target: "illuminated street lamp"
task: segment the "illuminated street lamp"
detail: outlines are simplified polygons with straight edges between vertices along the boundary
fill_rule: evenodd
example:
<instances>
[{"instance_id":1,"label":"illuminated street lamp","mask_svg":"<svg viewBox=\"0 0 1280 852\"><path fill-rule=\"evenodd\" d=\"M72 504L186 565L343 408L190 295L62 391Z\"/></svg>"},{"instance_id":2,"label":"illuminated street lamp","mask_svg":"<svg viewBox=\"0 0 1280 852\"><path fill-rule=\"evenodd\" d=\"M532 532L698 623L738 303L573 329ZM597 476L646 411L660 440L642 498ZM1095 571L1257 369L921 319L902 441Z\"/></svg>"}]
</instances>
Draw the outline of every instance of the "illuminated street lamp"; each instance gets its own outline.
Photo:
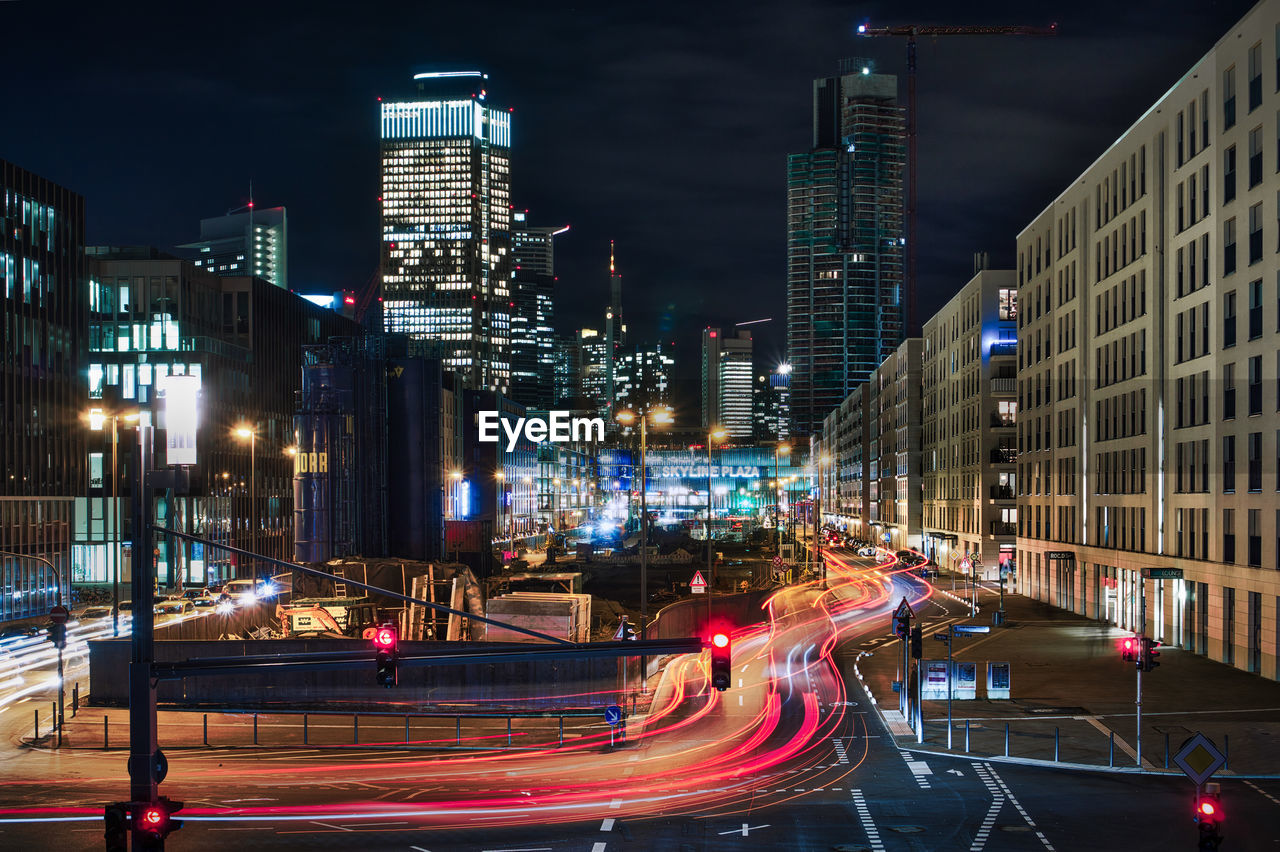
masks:
<instances>
[{"instance_id":1,"label":"illuminated street lamp","mask_svg":"<svg viewBox=\"0 0 1280 852\"><path fill-rule=\"evenodd\" d=\"M645 411L638 415L630 410L619 411L615 416L617 421L625 425L630 425L639 420L641 437L640 460L641 529L641 638L647 638L647 535L648 520L647 509L647 474L646 463L647 441L647 423L651 418L655 425L666 425L674 422L674 415L670 408L664 405Z\"/></svg>"},{"instance_id":2,"label":"illuminated street lamp","mask_svg":"<svg viewBox=\"0 0 1280 852\"><path fill-rule=\"evenodd\" d=\"M775 450L775 477L774 490L775 512L775 523L778 528L778 547L779 555L781 555L782 539L782 533L780 515L780 507L779 493L781 489L781 483L777 481L779 477L780 461L781 456L789 456L791 451L790 445L786 443L779 443Z\"/></svg>"},{"instance_id":3,"label":"illuminated street lamp","mask_svg":"<svg viewBox=\"0 0 1280 852\"><path fill-rule=\"evenodd\" d=\"M249 515L252 526L250 532L250 549L254 556L253 575L256 588L257 572L257 530L259 523L256 513L256 429L246 424L233 430L234 436L242 440L249 440L251 449L250 500Z\"/></svg>"},{"instance_id":4,"label":"illuminated street lamp","mask_svg":"<svg viewBox=\"0 0 1280 852\"><path fill-rule=\"evenodd\" d=\"M719 426L709 430L707 446L708 466L707 480L708 484L707 513L707 525L706 529L707 543L707 564L711 578L711 583L708 592L708 616L711 612L711 600L717 580L716 571L713 555L712 522L712 445L715 440L723 441L727 436L727 431Z\"/></svg>"},{"instance_id":5,"label":"illuminated street lamp","mask_svg":"<svg viewBox=\"0 0 1280 852\"><path fill-rule=\"evenodd\" d=\"M105 414L102 409L93 409L87 414L92 431L101 431L104 427L106 419L111 421L112 458L112 529L114 541L112 559L113 605L112 614L113 636L119 636L119 582L121 551L120 507L118 493L118 421L122 418L129 423L136 423L140 417L139 412L134 412Z\"/></svg>"}]
</instances>

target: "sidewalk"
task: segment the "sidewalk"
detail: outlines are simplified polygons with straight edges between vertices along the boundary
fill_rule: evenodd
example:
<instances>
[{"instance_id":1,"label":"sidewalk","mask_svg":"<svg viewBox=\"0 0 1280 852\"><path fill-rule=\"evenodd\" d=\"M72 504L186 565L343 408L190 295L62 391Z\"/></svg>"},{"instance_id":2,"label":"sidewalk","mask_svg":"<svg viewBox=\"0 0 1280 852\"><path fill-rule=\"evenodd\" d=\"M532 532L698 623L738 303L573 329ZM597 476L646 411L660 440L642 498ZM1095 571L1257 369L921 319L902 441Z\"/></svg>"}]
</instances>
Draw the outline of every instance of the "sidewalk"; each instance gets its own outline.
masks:
<instances>
[{"instance_id":1,"label":"sidewalk","mask_svg":"<svg viewBox=\"0 0 1280 852\"><path fill-rule=\"evenodd\" d=\"M1015 759L1055 761L1092 766L1136 768L1135 664L1121 659L1117 641L1130 633L1018 595L1005 593L1006 624L985 635L957 636L953 642L954 660L977 662L977 700L953 700L952 753L965 754L967 726L969 753L1003 757L1007 751ZM1159 667L1143 675L1142 744L1144 770L1164 770L1168 743L1170 772L1179 772L1171 759L1186 739L1201 731L1228 755L1228 769L1218 774L1280 775L1280 684L1176 648L1160 648ZM887 634L862 644L858 668L900 747L947 753L946 701L924 702L925 740L919 746L898 712L899 698L890 685L898 676L902 645ZM925 604L917 608L924 628L924 659L946 660L946 644L930 636L946 625L940 608ZM988 661L1011 663L1011 700L985 699ZM980 587L978 617L954 622L990 626L999 595ZM945 574L937 588L950 591L950 580Z\"/></svg>"}]
</instances>

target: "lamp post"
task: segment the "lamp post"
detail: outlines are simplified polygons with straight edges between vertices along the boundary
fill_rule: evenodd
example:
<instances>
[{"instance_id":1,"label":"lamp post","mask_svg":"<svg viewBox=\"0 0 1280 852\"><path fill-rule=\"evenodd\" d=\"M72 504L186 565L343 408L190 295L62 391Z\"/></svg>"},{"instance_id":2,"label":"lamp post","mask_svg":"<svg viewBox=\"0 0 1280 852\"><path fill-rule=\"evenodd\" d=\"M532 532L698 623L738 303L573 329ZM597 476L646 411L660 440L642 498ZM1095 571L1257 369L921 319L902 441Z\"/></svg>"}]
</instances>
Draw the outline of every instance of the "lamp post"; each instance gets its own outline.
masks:
<instances>
[{"instance_id":1,"label":"lamp post","mask_svg":"<svg viewBox=\"0 0 1280 852\"><path fill-rule=\"evenodd\" d=\"M529 487L530 494L528 500L531 505L533 500L532 491L532 477L527 475L522 477L522 483ZM514 529L513 531L512 549L514 552ZM522 533L527 531L527 526L522 527ZM532 507L529 512L532 516Z\"/></svg>"},{"instance_id":2,"label":"lamp post","mask_svg":"<svg viewBox=\"0 0 1280 852\"><path fill-rule=\"evenodd\" d=\"M552 520L550 527L552 532L557 532L559 529L560 499L561 487L561 480L557 477L553 477L553 489Z\"/></svg>"},{"instance_id":3,"label":"lamp post","mask_svg":"<svg viewBox=\"0 0 1280 852\"><path fill-rule=\"evenodd\" d=\"M256 428L248 426L236 427L234 435L242 440L246 439L250 440L251 454L250 497L249 518L252 525L250 531L250 551L254 554L253 577L256 589L258 577L257 572L257 531L259 523L256 513Z\"/></svg>"},{"instance_id":4,"label":"lamp post","mask_svg":"<svg viewBox=\"0 0 1280 852\"><path fill-rule=\"evenodd\" d=\"M709 592L715 588L716 580L716 573L713 555L712 518L712 444L713 440L724 440L727 434L725 430L717 427L709 430L707 446L708 468L707 480L708 484L707 523L707 564L711 578L711 584ZM708 612L710 616L710 593L708 599Z\"/></svg>"},{"instance_id":5,"label":"lamp post","mask_svg":"<svg viewBox=\"0 0 1280 852\"><path fill-rule=\"evenodd\" d=\"M824 484L825 466L830 461L830 457L824 453L819 459L817 495L815 505L814 532L814 547L821 570L824 589L827 578L826 566L822 554L822 501Z\"/></svg>"},{"instance_id":6,"label":"lamp post","mask_svg":"<svg viewBox=\"0 0 1280 852\"><path fill-rule=\"evenodd\" d=\"M647 441L647 421L651 416L656 424L671 424L674 420L671 410L665 406L656 408L651 412L647 410L638 415L630 411L619 412L616 416L617 421L626 425L639 420L641 437L640 459L641 533L641 639L647 638L647 529L648 525L647 508L647 476L646 463Z\"/></svg>"},{"instance_id":7,"label":"lamp post","mask_svg":"<svg viewBox=\"0 0 1280 852\"><path fill-rule=\"evenodd\" d=\"M113 637L119 637L119 571L121 556L120 538L121 540L120 509L118 491L118 421L122 416L127 422L136 423L140 417L137 412L122 414L118 412L106 415L99 409L92 409L89 414L90 428L95 431L101 431L106 420L110 418L112 429L112 531L113 537L112 560L113 606L112 615Z\"/></svg>"},{"instance_id":8,"label":"lamp post","mask_svg":"<svg viewBox=\"0 0 1280 852\"><path fill-rule=\"evenodd\" d=\"M782 485L780 478L780 457L784 455L789 456L791 451L790 445L785 443L779 443L775 450L775 477L774 490L775 512L775 523L778 528L778 545L779 555L781 555L782 539L782 526L780 516L780 504L779 495Z\"/></svg>"}]
</instances>

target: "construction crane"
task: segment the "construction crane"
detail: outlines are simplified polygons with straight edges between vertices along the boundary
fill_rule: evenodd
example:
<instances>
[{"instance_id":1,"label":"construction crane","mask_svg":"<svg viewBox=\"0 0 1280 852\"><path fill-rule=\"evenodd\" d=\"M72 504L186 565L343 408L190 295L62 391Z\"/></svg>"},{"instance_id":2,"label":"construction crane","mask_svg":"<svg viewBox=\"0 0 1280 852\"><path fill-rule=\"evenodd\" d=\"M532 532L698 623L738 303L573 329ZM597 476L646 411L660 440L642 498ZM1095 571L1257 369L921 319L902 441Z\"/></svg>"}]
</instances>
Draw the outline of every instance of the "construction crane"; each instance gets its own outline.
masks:
<instances>
[{"instance_id":1,"label":"construction crane","mask_svg":"<svg viewBox=\"0 0 1280 852\"><path fill-rule=\"evenodd\" d=\"M917 38L921 36L933 37L963 35L977 36L988 35L1019 35L1048 36L1057 34L1057 23L1045 27L1010 25L909 25L882 27L872 27L866 24L858 25L857 34L868 37L905 37L907 41L908 111L907 122L908 148L908 181L907 214L908 248L906 269L907 299L907 325L904 336L913 336L919 333L916 316L917 178L916 100Z\"/></svg>"}]
</instances>

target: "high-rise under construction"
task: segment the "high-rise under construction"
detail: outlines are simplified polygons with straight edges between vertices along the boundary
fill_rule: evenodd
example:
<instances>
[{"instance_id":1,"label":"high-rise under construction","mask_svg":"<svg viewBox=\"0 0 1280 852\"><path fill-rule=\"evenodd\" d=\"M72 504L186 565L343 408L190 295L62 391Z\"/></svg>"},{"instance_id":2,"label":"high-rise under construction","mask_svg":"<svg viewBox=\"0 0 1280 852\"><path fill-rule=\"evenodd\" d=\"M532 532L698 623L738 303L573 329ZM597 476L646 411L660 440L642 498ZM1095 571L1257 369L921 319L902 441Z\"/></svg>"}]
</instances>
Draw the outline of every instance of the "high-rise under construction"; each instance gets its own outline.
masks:
<instances>
[{"instance_id":1,"label":"high-rise under construction","mask_svg":"<svg viewBox=\"0 0 1280 852\"><path fill-rule=\"evenodd\" d=\"M904 217L905 115L897 100L897 76L871 73L870 62L844 60L838 76L818 79L812 84L813 131L810 151L788 156L788 216L787 347L791 369L791 411L795 434L805 435L820 427L822 420L897 347L904 335Z\"/></svg>"}]
</instances>

